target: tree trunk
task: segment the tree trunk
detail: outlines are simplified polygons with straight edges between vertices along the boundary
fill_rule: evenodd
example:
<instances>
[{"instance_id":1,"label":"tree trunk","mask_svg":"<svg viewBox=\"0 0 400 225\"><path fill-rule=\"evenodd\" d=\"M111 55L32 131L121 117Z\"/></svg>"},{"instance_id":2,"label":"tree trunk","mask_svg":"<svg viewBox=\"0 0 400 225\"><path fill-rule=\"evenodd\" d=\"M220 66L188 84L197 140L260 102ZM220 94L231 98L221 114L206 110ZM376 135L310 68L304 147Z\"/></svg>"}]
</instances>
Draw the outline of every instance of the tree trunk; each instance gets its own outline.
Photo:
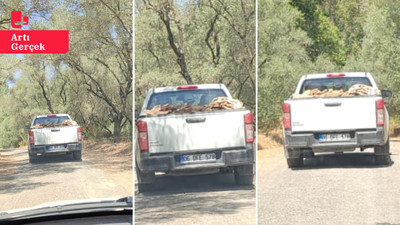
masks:
<instances>
[{"instance_id":1,"label":"tree trunk","mask_svg":"<svg viewBox=\"0 0 400 225\"><path fill-rule=\"evenodd\" d=\"M116 116L114 119L113 124L114 122L114 128L113 135L114 143L118 143L121 142L121 137L122 127L121 125L122 121L122 117L120 116Z\"/></svg>"}]
</instances>

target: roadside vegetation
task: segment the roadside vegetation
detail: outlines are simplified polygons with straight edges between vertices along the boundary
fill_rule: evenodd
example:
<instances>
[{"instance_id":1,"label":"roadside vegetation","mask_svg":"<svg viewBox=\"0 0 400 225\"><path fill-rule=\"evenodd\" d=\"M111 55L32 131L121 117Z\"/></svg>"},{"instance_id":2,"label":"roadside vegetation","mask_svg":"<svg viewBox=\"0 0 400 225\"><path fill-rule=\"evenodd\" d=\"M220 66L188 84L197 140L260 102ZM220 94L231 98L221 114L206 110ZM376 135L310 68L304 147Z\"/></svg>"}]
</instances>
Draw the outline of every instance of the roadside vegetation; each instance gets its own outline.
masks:
<instances>
[{"instance_id":1,"label":"roadside vegetation","mask_svg":"<svg viewBox=\"0 0 400 225\"><path fill-rule=\"evenodd\" d=\"M128 0L107 1L103 0L88 1L78 0L48 1L5 0L0 2L0 29L5 30L11 29L10 23L11 11L22 10L22 16L29 16L29 30L69 30L69 50L68 54L40 55L0 55L0 148L6 148L15 147L26 144L27 134L23 127L29 125L34 115L60 113L68 113L81 126L85 139L100 138L112 138L114 142L119 142L124 138L132 136L132 73L133 68L132 55L132 40L133 36L132 13L132 1Z\"/></svg>"},{"instance_id":2,"label":"roadside vegetation","mask_svg":"<svg viewBox=\"0 0 400 225\"><path fill-rule=\"evenodd\" d=\"M372 73L381 89L393 91L393 96L386 104L391 117L392 135L399 122L400 100L400 69L399 65L400 47L400 15L397 11L400 7L400 2L387 0L374 1L370 0L258 0L258 7L258 94L258 124L263 133L268 133L273 130L281 127L281 103L292 94L298 81L303 74L316 73L350 71L367 71Z\"/></svg>"},{"instance_id":3,"label":"roadside vegetation","mask_svg":"<svg viewBox=\"0 0 400 225\"><path fill-rule=\"evenodd\" d=\"M135 103L136 109L140 109L148 89L163 86L172 86L188 84L217 83L222 83L227 86L234 98L240 99L249 110L255 111L256 74L255 57L255 0L189 0L185 1L165 0L154 1L148 0L138 0L134 2L136 7L135 16Z\"/></svg>"}]
</instances>

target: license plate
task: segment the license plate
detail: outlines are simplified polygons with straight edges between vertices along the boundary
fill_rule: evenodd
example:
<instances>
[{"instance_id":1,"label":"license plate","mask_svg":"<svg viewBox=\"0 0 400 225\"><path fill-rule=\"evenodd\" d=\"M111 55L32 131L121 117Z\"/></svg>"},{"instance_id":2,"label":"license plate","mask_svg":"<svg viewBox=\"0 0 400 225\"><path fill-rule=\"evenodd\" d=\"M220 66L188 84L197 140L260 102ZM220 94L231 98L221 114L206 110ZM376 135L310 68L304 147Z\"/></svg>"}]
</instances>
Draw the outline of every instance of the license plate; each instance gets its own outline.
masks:
<instances>
[{"instance_id":1,"label":"license plate","mask_svg":"<svg viewBox=\"0 0 400 225\"><path fill-rule=\"evenodd\" d=\"M347 141L351 140L350 134L348 133L345 133L341 134L319 134L319 141L324 142L328 142L343 141Z\"/></svg>"},{"instance_id":2,"label":"license plate","mask_svg":"<svg viewBox=\"0 0 400 225\"><path fill-rule=\"evenodd\" d=\"M186 163L203 162L214 162L216 161L216 157L215 153L207 153L203 154L199 154L183 155L180 156L180 162L182 163Z\"/></svg>"},{"instance_id":3,"label":"license plate","mask_svg":"<svg viewBox=\"0 0 400 225\"><path fill-rule=\"evenodd\" d=\"M60 146L48 146L47 149L49 150L62 149L66 148L62 145L58 145Z\"/></svg>"}]
</instances>

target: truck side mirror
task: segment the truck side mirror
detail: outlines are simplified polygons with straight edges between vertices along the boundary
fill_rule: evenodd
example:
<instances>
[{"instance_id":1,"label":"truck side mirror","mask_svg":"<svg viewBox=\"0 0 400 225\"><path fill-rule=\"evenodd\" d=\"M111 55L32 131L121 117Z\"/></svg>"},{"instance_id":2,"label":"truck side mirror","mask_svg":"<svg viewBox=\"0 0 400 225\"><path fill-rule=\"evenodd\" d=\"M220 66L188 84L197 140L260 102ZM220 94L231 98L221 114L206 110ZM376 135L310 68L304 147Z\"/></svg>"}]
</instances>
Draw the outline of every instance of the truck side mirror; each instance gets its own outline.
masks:
<instances>
[{"instance_id":1,"label":"truck side mirror","mask_svg":"<svg viewBox=\"0 0 400 225\"><path fill-rule=\"evenodd\" d=\"M389 90L382 90L381 93L382 93L382 97L384 98L388 98L392 97L392 92Z\"/></svg>"},{"instance_id":2,"label":"truck side mirror","mask_svg":"<svg viewBox=\"0 0 400 225\"><path fill-rule=\"evenodd\" d=\"M30 126L25 126L24 129L25 131L29 131L30 130Z\"/></svg>"}]
</instances>

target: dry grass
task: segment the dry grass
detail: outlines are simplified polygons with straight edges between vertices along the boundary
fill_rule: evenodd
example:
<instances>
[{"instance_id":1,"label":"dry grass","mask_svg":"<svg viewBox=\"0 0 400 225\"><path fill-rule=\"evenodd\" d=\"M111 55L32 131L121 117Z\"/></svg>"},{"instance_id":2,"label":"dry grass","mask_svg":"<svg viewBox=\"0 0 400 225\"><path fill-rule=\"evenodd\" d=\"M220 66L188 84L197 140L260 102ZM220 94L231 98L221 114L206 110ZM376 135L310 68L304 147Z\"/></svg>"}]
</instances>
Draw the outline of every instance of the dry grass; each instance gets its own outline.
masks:
<instances>
[{"instance_id":1,"label":"dry grass","mask_svg":"<svg viewBox=\"0 0 400 225\"><path fill-rule=\"evenodd\" d=\"M268 132L268 134L264 134L260 133L257 135L258 141L257 143L259 151L257 153L259 161L265 158L270 158L275 156L279 154L283 154L283 149L282 145L283 141L282 134L282 130L280 129L273 129Z\"/></svg>"},{"instance_id":2,"label":"dry grass","mask_svg":"<svg viewBox=\"0 0 400 225\"><path fill-rule=\"evenodd\" d=\"M282 146L283 140L282 134L282 130L280 129L275 129L273 130L268 132L268 134L265 134L259 133L257 137L258 139L257 146L258 144L258 150L262 150L271 148L278 147Z\"/></svg>"},{"instance_id":3,"label":"dry grass","mask_svg":"<svg viewBox=\"0 0 400 225\"><path fill-rule=\"evenodd\" d=\"M391 137L396 137L400 136L400 121L394 120L395 119L391 120L390 119L389 132Z\"/></svg>"},{"instance_id":4,"label":"dry grass","mask_svg":"<svg viewBox=\"0 0 400 225\"><path fill-rule=\"evenodd\" d=\"M127 156L132 156L132 142L128 142L114 143L109 140L106 139L102 140L87 140L83 142L85 150L87 149L87 151L100 153L100 152L107 155L116 156L126 155Z\"/></svg>"}]
</instances>

